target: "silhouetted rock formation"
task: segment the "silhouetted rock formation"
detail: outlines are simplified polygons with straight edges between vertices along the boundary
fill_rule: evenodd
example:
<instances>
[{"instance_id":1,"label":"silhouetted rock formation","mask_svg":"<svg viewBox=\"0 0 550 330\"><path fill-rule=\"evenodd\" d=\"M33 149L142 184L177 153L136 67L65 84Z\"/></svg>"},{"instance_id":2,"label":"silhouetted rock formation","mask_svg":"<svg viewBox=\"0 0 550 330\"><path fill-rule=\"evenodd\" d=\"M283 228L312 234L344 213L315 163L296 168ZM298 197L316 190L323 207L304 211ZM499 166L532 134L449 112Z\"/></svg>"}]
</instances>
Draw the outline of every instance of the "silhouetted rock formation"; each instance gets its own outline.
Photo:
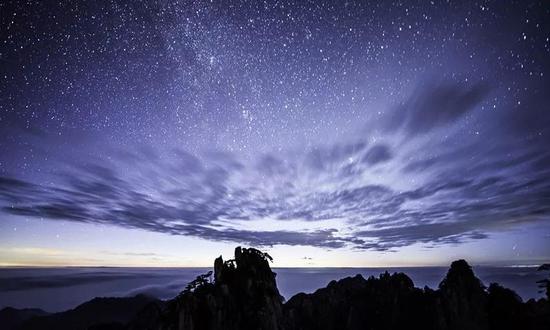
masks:
<instances>
[{"instance_id":1,"label":"silhouetted rock formation","mask_svg":"<svg viewBox=\"0 0 550 330\"><path fill-rule=\"evenodd\" d=\"M366 280L360 275L338 281L332 281L326 288L320 289L312 294L297 294L284 305L285 319L285 329L305 330L312 329L438 329L443 330L468 329L550 329L550 306L546 300L531 300L525 305L516 293L493 283L487 291L470 267L463 259L454 262L436 291L426 287L422 290L414 287L412 282L405 274L397 273L392 275L385 273L378 278L371 277Z\"/></svg>"},{"instance_id":2,"label":"silhouetted rock formation","mask_svg":"<svg viewBox=\"0 0 550 330\"><path fill-rule=\"evenodd\" d=\"M414 288L412 280L404 274L398 273L391 275L386 272L378 278L372 277L366 280L360 275L330 282L326 288L320 289L312 294L298 294L291 298L284 306L285 316L285 329L382 329L429 328L434 321L425 317L429 312L428 302L421 289Z\"/></svg>"},{"instance_id":3,"label":"silhouetted rock formation","mask_svg":"<svg viewBox=\"0 0 550 330\"><path fill-rule=\"evenodd\" d=\"M381 274L378 278L372 277L365 279L360 275L330 282L328 286L310 294L299 293L283 305L275 284L275 276L269 268L268 256L257 250L236 248L235 259L224 262L221 258L216 259L214 266L214 281L210 279L211 274L207 274L194 280L182 294L169 304L170 308L161 316L158 328L147 329L211 330L222 329L306 330L341 329L353 330L360 329L439 329L443 330L472 329L550 329L550 306L545 299L524 303L513 291L494 284L487 290L464 259L453 262L446 276L440 284L438 290L415 288L411 279L403 273Z\"/></svg>"},{"instance_id":4,"label":"silhouetted rock formation","mask_svg":"<svg viewBox=\"0 0 550 330\"><path fill-rule=\"evenodd\" d=\"M243 329L274 330L279 329L282 322L282 298L276 286L275 277L269 266L269 261L271 257L255 249L243 249L239 247L235 250L235 259L224 261L221 256L215 260L214 269L215 282L208 279L211 274L200 276L188 286L186 290L169 304L167 314L163 316L161 323L161 329L187 329L191 330L208 329L214 329L239 330Z\"/></svg>"},{"instance_id":5,"label":"silhouetted rock formation","mask_svg":"<svg viewBox=\"0 0 550 330\"><path fill-rule=\"evenodd\" d=\"M454 261L437 290L415 288L411 279L403 273L384 273L377 277L364 278L360 275L330 282L328 286L310 294L299 293L284 304L276 286L275 277L269 266L270 256L255 249L245 249L238 247L235 251L235 259L225 261L220 257L215 260L214 271L200 276L189 284L182 293L173 299L164 303L140 296L133 298L107 298L95 299L70 311L29 319L20 329L44 329L69 330L80 329L103 330L289 330L429 329L446 330L463 329L496 330L517 329L550 330L550 305L546 299L532 300L524 303L516 293L497 284L491 284L487 290L464 260ZM137 310L141 310L135 318L130 318Z\"/></svg>"},{"instance_id":6,"label":"silhouetted rock formation","mask_svg":"<svg viewBox=\"0 0 550 330\"><path fill-rule=\"evenodd\" d=\"M85 330L95 325L97 329L111 329L116 326L122 328L150 303L157 300L143 295L126 298L96 298L78 306L74 309L64 312L50 314L46 316L34 317L25 322L19 329L24 330Z\"/></svg>"},{"instance_id":7,"label":"silhouetted rock formation","mask_svg":"<svg viewBox=\"0 0 550 330\"><path fill-rule=\"evenodd\" d=\"M490 329L520 329L530 322L527 312L529 312L522 302L521 298L513 291L503 287L493 282L488 289L487 310Z\"/></svg>"},{"instance_id":8,"label":"silhouetted rock formation","mask_svg":"<svg viewBox=\"0 0 550 330\"><path fill-rule=\"evenodd\" d=\"M18 328L22 324L26 321L33 317L47 315L48 313L40 309L17 309L9 307L0 310L0 325L3 330L13 330Z\"/></svg>"},{"instance_id":9,"label":"silhouetted rock formation","mask_svg":"<svg viewBox=\"0 0 550 330\"><path fill-rule=\"evenodd\" d=\"M439 286L438 304L441 309L441 314L443 317L444 324L439 324L440 327L453 330L466 329L476 330L479 329L487 329L488 325L487 311L485 307L487 304L487 296L485 288L481 282L474 274L471 268L465 260L453 261L446 276Z\"/></svg>"},{"instance_id":10,"label":"silhouetted rock formation","mask_svg":"<svg viewBox=\"0 0 550 330\"><path fill-rule=\"evenodd\" d=\"M539 284L540 292L545 292L546 294L547 300L550 300L550 275L549 277L541 280L537 282ZM550 271L550 264L542 264L538 269L538 271Z\"/></svg>"},{"instance_id":11,"label":"silhouetted rock formation","mask_svg":"<svg viewBox=\"0 0 550 330\"><path fill-rule=\"evenodd\" d=\"M163 302L158 301L154 301L145 306L138 315L131 320L125 327L126 330L147 330L158 329L159 327L160 318L165 308L166 304Z\"/></svg>"}]
</instances>

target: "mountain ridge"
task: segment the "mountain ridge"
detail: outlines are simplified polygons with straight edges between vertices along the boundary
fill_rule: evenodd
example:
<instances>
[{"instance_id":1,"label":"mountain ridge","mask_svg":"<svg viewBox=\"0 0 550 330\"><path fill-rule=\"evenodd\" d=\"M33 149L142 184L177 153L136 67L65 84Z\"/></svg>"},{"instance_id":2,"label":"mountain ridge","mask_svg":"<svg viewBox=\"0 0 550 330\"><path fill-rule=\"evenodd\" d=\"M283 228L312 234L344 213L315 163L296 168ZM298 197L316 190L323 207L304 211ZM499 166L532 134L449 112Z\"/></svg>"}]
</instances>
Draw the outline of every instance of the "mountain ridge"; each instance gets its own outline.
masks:
<instances>
[{"instance_id":1,"label":"mountain ridge","mask_svg":"<svg viewBox=\"0 0 550 330\"><path fill-rule=\"evenodd\" d=\"M359 274L330 282L327 286L312 293L298 293L285 302L278 290L275 279L277 275L270 268L271 256L256 249L236 247L234 259L224 260L221 256L215 260L213 270L196 278L175 298L164 302L142 296L130 298L97 298L72 310L55 314L58 321L52 322L52 315L33 317L8 330L81 329L106 330L182 330L251 329L274 330L345 329L392 329L411 328L434 329L550 329L550 303L545 299L523 301L514 291L493 283L486 287L475 275L471 267L463 260L454 261L437 289L415 287L413 281L405 274L384 272L377 277L371 276L366 279ZM129 309L124 309L122 300L119 307L127 312L122 316L102 314L97 322L75 322L74 310L81 310L82 306L95 301L97 314L101 310L105 311L105 304L109 299L138 299L142 304L135 304ZM73 323L65 321L72 318Z\"/></svg>"}]
</instances>

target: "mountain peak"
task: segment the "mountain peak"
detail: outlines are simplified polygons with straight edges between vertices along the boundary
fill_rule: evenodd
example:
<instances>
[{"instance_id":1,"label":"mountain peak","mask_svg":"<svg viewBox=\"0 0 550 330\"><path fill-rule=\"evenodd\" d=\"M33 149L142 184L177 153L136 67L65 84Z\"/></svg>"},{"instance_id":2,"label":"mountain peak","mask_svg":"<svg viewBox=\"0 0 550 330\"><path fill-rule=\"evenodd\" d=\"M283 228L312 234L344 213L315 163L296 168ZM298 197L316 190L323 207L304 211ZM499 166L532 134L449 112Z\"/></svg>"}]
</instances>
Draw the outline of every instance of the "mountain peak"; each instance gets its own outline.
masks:
<instances>
[{"instance_id":1,"label":"mountain peak","mask_svg":"<svg viewBox=\"0 0 550 330\"><path fill-rule=\"evenodd\" d=\"M189 288L176 299L174 312L165 325L169 328L177 326L181 329L253 329L276 330L282 316L282 298L276 286L275 275L271 270L269 263L272 259L268 254L253 248L246 248L236 247L234 259L224 260L221 256L215 259L214 266L214 283L207 280L212 272L198 277Z\"/></svg>"},{"instance_id":2,"label":"mountain peak","mask_svg":"<svg viewBox=\"0 0 550 330\"><path fill-rule=\"evenodd\" d=\"M446 276L439 285L439 288L444 291L448 290L452 290L455 288L462 290L479 292L484 290L484 286L480 280L476 277L470 265L464 260L460 259L452 262Z\"/></svg>"}]
</instances>

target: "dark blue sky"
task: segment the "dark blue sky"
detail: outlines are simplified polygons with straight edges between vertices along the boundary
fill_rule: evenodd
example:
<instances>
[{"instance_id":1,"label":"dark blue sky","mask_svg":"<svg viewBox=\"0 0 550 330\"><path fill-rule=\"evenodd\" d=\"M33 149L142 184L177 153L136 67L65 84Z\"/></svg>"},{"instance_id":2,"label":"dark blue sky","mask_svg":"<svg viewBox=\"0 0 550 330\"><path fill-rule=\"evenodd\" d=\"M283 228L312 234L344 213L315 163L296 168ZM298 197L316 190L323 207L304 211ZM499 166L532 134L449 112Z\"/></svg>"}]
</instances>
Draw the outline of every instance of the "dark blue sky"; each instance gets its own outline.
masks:
<instances>
[{"instance_id":1,"label":"dark blue sky","mask_svg":"<svg viewBox=\"0 0 550 330\"><path fill-rule=\"evenodd\" d=\"M72 264L86 254L95 256L84 264L121 264L110 256L138 252L133 264L178 264L156 254L182 247L199 251L174 253L174 259L191 254L206 255L214 246L244 244L284 251L282 263L298 265L315 254L322 264L369 265L369 258L387 258L388 263L436 264L461 254L482 263L538 263L550 259L550 182L549 111L550 7L546 1L420 1L416 2L268 1L85 1L10 1L0 4L1 25L0 62L0 220L0 264L35 264L50 254L52 264ZM142 235L155 235L151 244L143 246ZM189 264L203 264L200 258Z\"/></svg>"}]
</instances>

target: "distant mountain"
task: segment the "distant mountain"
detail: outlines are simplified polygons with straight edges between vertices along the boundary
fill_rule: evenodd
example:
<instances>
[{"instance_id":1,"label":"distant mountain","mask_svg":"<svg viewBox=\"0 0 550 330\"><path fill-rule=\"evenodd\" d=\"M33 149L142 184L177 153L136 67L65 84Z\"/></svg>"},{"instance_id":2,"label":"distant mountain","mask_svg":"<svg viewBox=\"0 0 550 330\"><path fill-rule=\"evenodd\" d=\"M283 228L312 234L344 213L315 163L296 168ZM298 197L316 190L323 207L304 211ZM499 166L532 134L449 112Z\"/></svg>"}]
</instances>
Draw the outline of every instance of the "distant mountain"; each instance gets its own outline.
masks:
<instances>
[{"instance_id":1,"label":"distant mountain","mask_svg":"<svg viewBox=\"0 0 550 330\"><path fill-rule=\"evenodd\" d=\"M158 300L144 295L138 295L134 297L114 298L95 298L87 302L80 305L74 309L59 313L55 313L43 316L32 317L22 324L18 329L25 330L84 330L89 329L93 326L102 326L107 325L119 327L125 325L138 315L137 314L150 304L160 303Z\"/></svg>"},{"instance_id":2,"label":"distant mountain","mask_svg":"<svg viewBox=\"0 0 550 330\"><path fill-rule=\"evenodd\" d=\"M27 330L49 329L64 330L228 330L296 330L425 329L452 330L467 329L478 330L507 329L550 330L550 303L545 299L524 301L513 291L492 283L487 289L476 276L466 261L458 260L452 263L450 269L437 290L416 288L410 278L402 273L384 273L377 277L364 278L360 275L330 282L328 286L310 294L299 293L285 303L277 288L275 276L269 265L271 256L258 250L238 247L235 251L235 259L225 261L220 257L215 260L214 271L197 277L174 299L164 302L143 296L128 298L97 298L66 312L29 318L16 329Z\"/></svg>"},{"instance_id":3,"label":"distant mountain","mask_svg":"<svg viewBox=\"0 0 550 330\"><path fill-rule=\"evenodd\" d=\"M1 329L8 330L13 330L18 328L22 324L26 321L33 317L47 315L48 313L40 309L17 309L9 307L0 310L0 321Z\"/></svg>"}]
</instances>

